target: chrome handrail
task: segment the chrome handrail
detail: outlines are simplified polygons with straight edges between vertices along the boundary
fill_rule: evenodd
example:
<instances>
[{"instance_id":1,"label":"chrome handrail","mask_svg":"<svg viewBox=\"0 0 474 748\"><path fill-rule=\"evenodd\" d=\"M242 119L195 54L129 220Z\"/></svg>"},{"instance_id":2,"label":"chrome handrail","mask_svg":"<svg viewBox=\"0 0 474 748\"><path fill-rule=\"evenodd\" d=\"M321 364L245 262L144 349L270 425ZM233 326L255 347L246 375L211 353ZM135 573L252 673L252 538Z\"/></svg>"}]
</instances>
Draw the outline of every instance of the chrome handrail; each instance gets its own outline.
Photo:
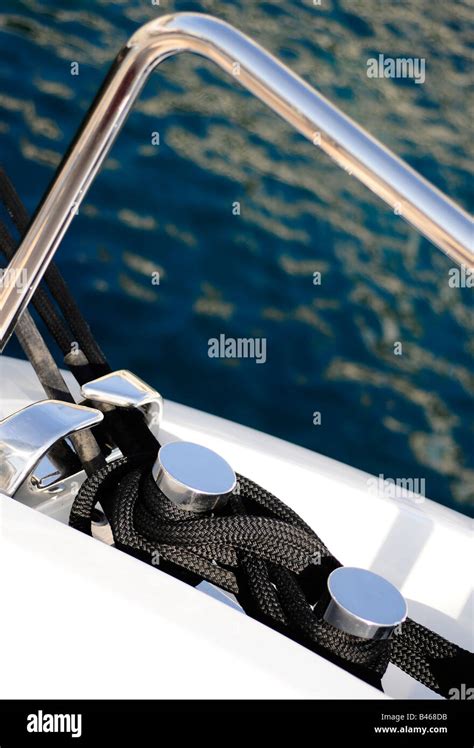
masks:
<instances>
[{"instance_id":1,"label":"chrome handrail","mask_svg":"<svg viewBox=\"0 0 474 748\"><path fill-rule=\"evenodd\" d=\"M472 246L472 223L469 215L430 184L270 54L233 27L211 16L191 13L177 13L151 21L138 30L119 54L70 151L63 161L55 179L38 210L17 252L4 274L0 295L0 350L13 332L17 319L30 300L91 183L108 153L133 104L150 74L164 59L184 51L196 53L213 61L310 140L321 147L333 160L360 180L455 261L468 267L474 266L474 252ZM14 279L26 275L27 285L20 291L15 285Z\"/></svg>"}]
</instances>

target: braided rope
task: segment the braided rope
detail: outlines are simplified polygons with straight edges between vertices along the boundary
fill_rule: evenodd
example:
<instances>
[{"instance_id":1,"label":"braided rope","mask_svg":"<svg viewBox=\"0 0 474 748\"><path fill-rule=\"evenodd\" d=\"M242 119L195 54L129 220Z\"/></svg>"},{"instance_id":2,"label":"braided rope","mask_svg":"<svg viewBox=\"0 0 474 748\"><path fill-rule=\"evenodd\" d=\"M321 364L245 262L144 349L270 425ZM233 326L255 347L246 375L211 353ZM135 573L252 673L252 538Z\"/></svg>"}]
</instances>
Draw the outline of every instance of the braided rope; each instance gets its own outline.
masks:
<instances>
[{"instance_id":1,"label":"braided rope","mask_svg":"<svg viewBox=\"0 0 474 748\"><path fill-rule=\"evenodd\" d=\"M217 517L211 514L199 516L179 508L162 493L151 477L150 469L153 457L149 454L122 458L106 466L85 481L74 502L69 525L90 535L92 510L99 500L109 521L117 547L155 565L158 559L161 567L193 584L206 580L235 594L246 612L378 686L390 661L420 682L445 696L447 688L440 683L434 664L461 659L465 663L469 653L410 619L403 624L400 632L389 640L376 641L350 635L331 626L318 615L318 607L310 604L304 585L323 590L329 571L340 565L314 531L292 510L276 497L243 476L238 475L238 490Z\"/></svg>"}]
</instances>

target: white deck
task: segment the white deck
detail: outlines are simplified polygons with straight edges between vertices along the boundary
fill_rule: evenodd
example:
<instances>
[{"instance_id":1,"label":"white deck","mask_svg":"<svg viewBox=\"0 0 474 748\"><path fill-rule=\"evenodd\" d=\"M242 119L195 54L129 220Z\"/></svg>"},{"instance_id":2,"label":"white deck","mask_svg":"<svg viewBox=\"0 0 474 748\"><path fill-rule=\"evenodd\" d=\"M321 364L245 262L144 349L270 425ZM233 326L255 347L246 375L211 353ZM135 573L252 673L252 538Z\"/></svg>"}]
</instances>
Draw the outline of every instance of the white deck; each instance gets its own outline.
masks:
<instances>
[{"instance_id":1,"label":"white deck","mask_svg":"<svg viewBox=\"0 0 474 748\"><path fill-rule=\"evenodd\" d=\"M71 496L48 497L38 512L0 495L0 567L0 597L4 613L0 618L1 661L0 698L294 698L377 698L383 695L328 662L229 607L93 539L87 538L50 517L66 521ZM333 460L253 430L165 400L165 420L161 440L179 437L203 443L221 453L237 471L247 475L291 505L317 532L342 563L369 568L389 578L408 599L410 616L463 646L472 649L472 522L466 517L426 500L396 499L378 495L371 490L371 476ZM44 396L29 365L0 356L0 418ZM434 697L432 693L391 666L383 681L387 693L395 697ZM102 644L102 632L107 630L107 645Z\"/></svg>"}]
</instances>

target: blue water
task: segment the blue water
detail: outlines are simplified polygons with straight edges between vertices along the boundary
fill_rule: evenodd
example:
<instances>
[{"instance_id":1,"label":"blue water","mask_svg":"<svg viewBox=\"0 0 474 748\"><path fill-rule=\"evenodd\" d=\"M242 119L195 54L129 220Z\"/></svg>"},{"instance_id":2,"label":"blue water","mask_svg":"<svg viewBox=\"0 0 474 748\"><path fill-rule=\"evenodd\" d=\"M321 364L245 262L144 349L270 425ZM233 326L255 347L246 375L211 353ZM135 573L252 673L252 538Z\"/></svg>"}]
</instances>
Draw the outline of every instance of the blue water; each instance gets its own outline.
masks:
<instances>
[{"instance_id":1,"label":"blue water","mask_svg":"<svg viewBox=\"0 0 474 748\"><path fill-rule=\"evenodd\" d=\"M384 477L426 479L426 495L468 514L473 514L473 289L448 286L449 260L334 164L206 61L184 56L169 61L153 76L66 237L57 258L113 367L133 369L167 397L266 431ZM319 8L309 0L162 2L160 9L138 0L69 3L46 0L3 0L0 12L0 157L30 211L34 210L120 46L139 25L161 13L184 9L213 13L248 32L465 208L473 208L470 188L472 127L468 106L470 18L467 3L324 0ZM366 59L379 55L426 58L426 82L367 78ZM208 358L209 337L266 337L268 362ZM321 286L313 286L313 272L322 272ZM241 203L241 216L231 214L234 201ZM79 76L71 76L71 62L79 62ZM159 132L160 146L151 145L152 132ZM321 425L312 425L315 411L321 412ZM402 342L402 355L394 355L394 343ZM6 353L20 355L14 341ZM155 272L160 272L160 285L151 283Z\"/></svg>"}]
</instances>

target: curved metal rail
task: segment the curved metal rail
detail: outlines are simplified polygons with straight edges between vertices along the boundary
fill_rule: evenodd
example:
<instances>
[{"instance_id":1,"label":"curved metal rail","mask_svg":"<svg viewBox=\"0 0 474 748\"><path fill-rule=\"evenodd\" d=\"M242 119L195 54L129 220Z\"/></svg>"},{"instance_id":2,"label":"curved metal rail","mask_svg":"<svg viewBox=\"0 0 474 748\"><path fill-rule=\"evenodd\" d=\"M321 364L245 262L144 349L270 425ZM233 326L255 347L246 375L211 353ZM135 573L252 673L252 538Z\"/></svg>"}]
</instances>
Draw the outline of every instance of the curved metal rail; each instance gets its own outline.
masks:
<instances>
[{"instance_id":1,"label":"curved metal rail","mask_svg":"<svg viewBox=\"0 0 474 748\"><path fill-rule=\"evenodd\" d=\"M14 258L7 269L0 291L0 349L4 346L14 328L17 319L28 303L88 189L108 153L139 93L151 73L163 60L180 52L193 52L212 60L305 136L320 146L333 159L367 186L456 262L471 268L474 264L474 253L472 247L472 223L468 215L270 54L237 30L212 16L190 13L163 16L141 27L119 54L72 147L63 161ZM24 277L25 271L29 286L19 293L14 278Z\"/></svg>"}]
</instances>

